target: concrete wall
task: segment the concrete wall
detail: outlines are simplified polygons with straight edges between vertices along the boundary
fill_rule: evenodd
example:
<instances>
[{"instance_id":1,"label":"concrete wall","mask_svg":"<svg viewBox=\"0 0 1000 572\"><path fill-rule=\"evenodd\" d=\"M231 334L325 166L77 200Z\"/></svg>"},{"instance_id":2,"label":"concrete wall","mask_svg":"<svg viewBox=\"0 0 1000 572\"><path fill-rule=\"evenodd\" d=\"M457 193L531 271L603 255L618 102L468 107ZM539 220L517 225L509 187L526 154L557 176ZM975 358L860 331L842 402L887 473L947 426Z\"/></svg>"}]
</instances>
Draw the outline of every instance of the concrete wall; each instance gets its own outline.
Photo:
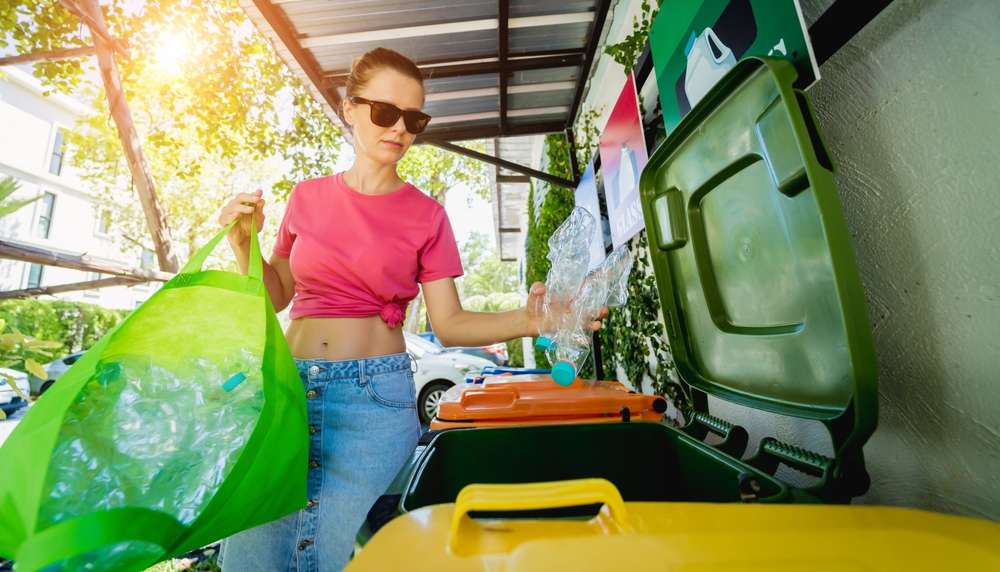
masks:
<instances>
[{"instance_id":1,"label":"concrete wall","mask_svg":"<svg viewBox=\"0 0 1000 572\"><path fill-rule=\"evenodd\" d=\"M879 362L880 422L865 451L873 486L861 502L912 506L1000 519L1000 325L1000 166L997 143L1000 124L1000 3L995 0L897 0L821 68L823 79L807 93L818 113L822 132L838 168L838 184L864 284ZM785 420L712 401L713 412L748 427L754 435L773 434L830 453L829 442L819 425ZM802 0L808 22L814 20L830 4L830 0Z\"/></svg>"}]
</instances>

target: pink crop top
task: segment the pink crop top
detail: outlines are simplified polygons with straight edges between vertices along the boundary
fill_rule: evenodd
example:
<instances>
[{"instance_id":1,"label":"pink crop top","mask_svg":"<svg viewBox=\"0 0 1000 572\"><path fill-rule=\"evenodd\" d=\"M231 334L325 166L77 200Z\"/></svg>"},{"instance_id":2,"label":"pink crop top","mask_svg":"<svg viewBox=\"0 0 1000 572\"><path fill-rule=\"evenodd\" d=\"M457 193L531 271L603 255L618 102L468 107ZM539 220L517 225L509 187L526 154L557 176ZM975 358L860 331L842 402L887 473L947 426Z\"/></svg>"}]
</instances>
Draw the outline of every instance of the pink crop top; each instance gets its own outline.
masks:
<instances>
[{"instance_id":1,"label":"pink crop top","mask_svg":"<svg viewBox=\"0 0 1000 572\"><path fill-rule=\"evenodd\" d=\"M294 281L294 293L290 314L292 319L303 317L362 317L379 315L392 329L403 323L407 304L418 294L418 284L464 274L451 224L442 205L409 183L395 191L381 195L365 195L350 188L343 180L343 172L335 175L300 182L292 191L273 251L275 255L288 258Z\"/></svg>"}]
</instances>

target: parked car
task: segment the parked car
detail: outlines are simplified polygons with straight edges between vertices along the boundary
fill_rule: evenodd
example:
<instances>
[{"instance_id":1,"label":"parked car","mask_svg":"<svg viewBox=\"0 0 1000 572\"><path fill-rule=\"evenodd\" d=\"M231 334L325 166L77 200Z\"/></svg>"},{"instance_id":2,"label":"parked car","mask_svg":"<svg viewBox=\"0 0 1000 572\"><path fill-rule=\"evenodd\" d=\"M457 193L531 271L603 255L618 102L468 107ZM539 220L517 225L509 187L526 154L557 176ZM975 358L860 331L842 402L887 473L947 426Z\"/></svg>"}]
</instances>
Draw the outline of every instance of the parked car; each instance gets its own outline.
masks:
<instances>
[{"instance_id":1,"label":"parked car","mask_svg":"<svg viewBox=\"0 0 1000 572\"><path fill-rule=\"evenodd\" d=\"M33 375L29 375L29 381L32 395L41 395L52 386L59 377L85 353L81 351L64 356L43 365L43 367L48 374L48 380L43 380Z\"/></svg>"},{"instance_id":2,"label":"parked car","mask_svg":"<svg viewBox=\"0 0 1000 572\"><path fill-rule=\"evenodd\" d=\"M27 402L19 396L17 392L11 387L11 383L14 383L23 395L27 396L30 390L30 386L27 373L7 368L0 368L0 407L5 414L9 414L27 405Z\"/></svg>"},{"instance_id":3,"label":"parked car","mask_svg":"<svg viewBox=\"0 0 1000 572\"><path fill-rule=\"evenodd\" d=\"M444 346L433 332L424 332L417 335L436 344L441 347L443 351L462 353L489 360L495 364L493 365L503 366L507 364L509 358L506 344L500 343L485 346L475 347L460 347L462 346L448 347Z\"/></svg>"},{"instance_id":4,"label":"parked car","mask_svg":"<svg viewBox=\"0 0 1000 572\"><path fill-rule=\"evenodd\" d=\"M428 424L437 413L437 406L443 394L452 386L463 383L466 375L496 365L493 361L459 352L444 351L440 346L415 334L404 332L407 350L415 359L417 367L414 377L416 386L418 415L422 423Z\"/></svg>"}]
</instances>

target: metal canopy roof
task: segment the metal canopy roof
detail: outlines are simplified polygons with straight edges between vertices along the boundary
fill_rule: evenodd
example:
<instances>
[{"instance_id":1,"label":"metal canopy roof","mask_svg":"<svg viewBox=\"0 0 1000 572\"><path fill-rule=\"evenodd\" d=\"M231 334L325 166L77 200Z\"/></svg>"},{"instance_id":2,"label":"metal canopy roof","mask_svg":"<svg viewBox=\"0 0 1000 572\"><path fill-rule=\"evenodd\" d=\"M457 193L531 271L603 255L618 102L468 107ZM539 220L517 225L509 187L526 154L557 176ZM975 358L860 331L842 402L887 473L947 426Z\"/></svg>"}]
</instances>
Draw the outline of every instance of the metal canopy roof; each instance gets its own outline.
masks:
<instances>
[{"instance_id":1,"label":"metal canopy roof","mask_svg":"<svg viewBox=\"0 0 1000 572\"><path fill-rule=\"evenodd\" d=\"M241 5L258 28L271 40L281 57L300 76L331 118L339 118L344 81L354 57L379 46L399 51L415 61L424 74L428 98L424 110L434 118L419 141L430 142L556 132L572 126L611 0L530 1L526 0L361 0L343 1L315 0L241 0Z\"/></svg>"}]
</instances>

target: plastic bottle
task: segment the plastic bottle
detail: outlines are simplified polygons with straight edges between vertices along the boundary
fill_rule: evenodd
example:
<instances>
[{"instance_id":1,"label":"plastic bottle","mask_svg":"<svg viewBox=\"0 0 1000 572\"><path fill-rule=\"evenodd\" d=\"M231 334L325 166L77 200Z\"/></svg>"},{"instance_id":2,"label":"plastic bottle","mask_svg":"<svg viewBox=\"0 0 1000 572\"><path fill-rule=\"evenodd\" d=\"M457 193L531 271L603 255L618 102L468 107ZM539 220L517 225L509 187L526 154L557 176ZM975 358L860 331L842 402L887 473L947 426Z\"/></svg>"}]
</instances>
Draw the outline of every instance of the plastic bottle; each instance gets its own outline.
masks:
<instances>
[{"instance_id":1,"label":"plastic bottle","mask_svg":"<svg viewBox=\"0 0 1000 572\"><path fill-rule=\"evenodd\" d=\"M595 218L585 209L576 207L550 238L548 258L551 264L546 283L546 293L541 302L541 308L536 308L536 312L542 316L536 347L547 349L553 344L556 332L567 329L570 305L586 275L590 259L590 244L593 239L596 226Z\"/></svg>"},{"instance_id":2,"label":"plastic bottle","mask_svg":"<svg viewBox=\"0 0 1000 572\"><path fill-rule=\"evenodd\" d=\"M598 314L602 306L614 307L623 305L627 299L627 284L632 265L632 257L626 245L622 246L607 257L601 265L585 277L565 308L554 308L548 305L545 310L563 312L558 316L546 315L544 321L555 325L555 331L550 334L549 343L542 345L552 365L552 378L561 385L569 385L573 383L581 366L589 356L592 339L590 324Z\"/></svg>"}]
</instances>

